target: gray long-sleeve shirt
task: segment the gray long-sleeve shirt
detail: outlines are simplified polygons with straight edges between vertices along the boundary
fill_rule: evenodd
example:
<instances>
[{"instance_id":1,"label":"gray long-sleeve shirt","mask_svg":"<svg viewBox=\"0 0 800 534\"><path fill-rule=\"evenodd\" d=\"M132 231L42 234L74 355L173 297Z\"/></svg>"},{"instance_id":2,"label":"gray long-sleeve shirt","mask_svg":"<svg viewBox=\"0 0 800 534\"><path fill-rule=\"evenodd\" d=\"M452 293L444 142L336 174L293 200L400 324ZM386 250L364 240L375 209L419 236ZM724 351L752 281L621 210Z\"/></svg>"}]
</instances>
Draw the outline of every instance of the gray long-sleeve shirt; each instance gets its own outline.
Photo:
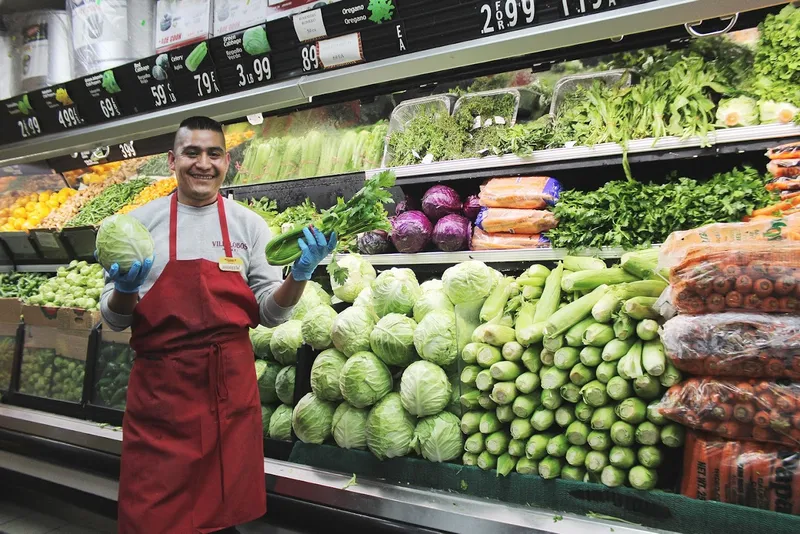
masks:
<instances>
[{"instance_id":1,"label":"gray long-sleeve shirt","mask_svg":"<svg viewBox=\"0 0 800 534\"><path fill-rule=\"evenodd\" d=\"M293 308L283 308L274 301L273 294L282 282L281 268L268 265L264 250L271 236L266 222L253 212L231 200L223 199L233 255L244 262L242 274L259 303L261 324L274 326L287 320ZM177 243L177 260L205 259L216 263L225 255L216 203L199 208L178 204ZM155 246L155 260L151 272L140 290L140 298L147 293L161 274L169 259L169 231L170 197L165 197L151 202L129 213L144 224L151 233ZM114 286L108 279L101 298L101 312L104 320L114 330L123 330L131 325L133 316L115 313L108 308L108 301Z\"/></svg>"}]
</instances>

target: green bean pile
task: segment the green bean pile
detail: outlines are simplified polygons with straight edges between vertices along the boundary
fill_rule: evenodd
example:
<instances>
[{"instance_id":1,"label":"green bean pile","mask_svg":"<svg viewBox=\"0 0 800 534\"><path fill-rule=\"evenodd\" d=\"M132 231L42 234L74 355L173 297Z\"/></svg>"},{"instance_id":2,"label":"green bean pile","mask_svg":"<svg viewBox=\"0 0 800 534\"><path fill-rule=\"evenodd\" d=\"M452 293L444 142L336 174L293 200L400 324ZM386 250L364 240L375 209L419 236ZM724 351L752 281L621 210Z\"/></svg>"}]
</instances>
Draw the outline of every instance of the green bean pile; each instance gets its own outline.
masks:
<instances>
[{"instance_id":1,"label":"green bean pile","mask_svg":"<svg viewBox=\"0 0 800 534\"><path fill-rule=\"evenodd\" d=\"M95 225L100 223L107 217L116 213L123 207L132 201L135 196L153 182L147 178L136 178L122 183L114 184L108 187L99 195L86 204L75 217L70 220L65 226L72 227Z\"/></svg>"},{"instance_id":2,"label":"green bean pile","mask_svg":"<svg viewBox=\"0 0 800 534\"><path fill-rule=\"evenodd\" d=\"M30 273L18 273L14 273L0 274L0 298L17 298L26 299L38 293L40 286L46 282L48 278L46 275Z\"/></svg>"}]
</instances>

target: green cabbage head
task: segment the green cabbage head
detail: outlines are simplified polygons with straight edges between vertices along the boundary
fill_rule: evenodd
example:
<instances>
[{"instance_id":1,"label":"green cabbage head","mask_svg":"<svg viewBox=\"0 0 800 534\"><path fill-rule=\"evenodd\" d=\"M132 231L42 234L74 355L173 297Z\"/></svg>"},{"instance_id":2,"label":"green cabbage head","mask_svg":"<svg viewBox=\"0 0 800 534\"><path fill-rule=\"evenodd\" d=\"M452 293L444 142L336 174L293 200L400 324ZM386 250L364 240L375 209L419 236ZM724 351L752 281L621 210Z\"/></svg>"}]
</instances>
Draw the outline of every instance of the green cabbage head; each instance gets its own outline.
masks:
<instances>
[{"instance_id":1,"label":"green cabbage head","mask_svg":"<svg viewBox=\"0 0 800 534\"><path fill-rule=\"evenodd\" d=\"M371 285L362 289L355 301L353 302L353 306L357 307L361 307L369 310L374 313L374 309L372 303L372 292Z\"/></svg>"},{"instance_id":2,"label":"green cabbage head","mask_svg":"<svg viewBox=\"0 0 800 534\"><path fill-rule=\"evenodd\" d=\"M421 297L417 300L413 308L413 316L415 321L420 322L430 311L439 310L454 312L455 307L443 290L432 289L422 293Z\"/></svg>"},{"instance_id":3,"label":"green cabbage head","mask_svg":"<svg viewBox=\"0 0 800 534\"><path fill-rule=\"evenodd\" d=\"M372 331L370 338L370 344L372 351L385 363L389 365L405 367L416 359L416 354L414 346L414 334L417 324L413 319L401 314L391 313L380 319Z\"/></svg>"},{"instance_id":4,"label":"green cabbage head","mask_svg":"<svg viewBox=\"0 0 800 534\"><path fill-rule=\"evenodd\" d=\"M424 418L418 422L415 429L413 444L414 449L430 462L443 462L452 460L460 456L463 449L463 440L458 417L449 412L444 412Z\"/></svg>"},{"instance_id":5,"label":"green cabbage head","mask_svg":"<svg viewBox=\"0 0 800 534\"><path fill-rule=\"evenodd\" d=\"M717 126L724 127L752 126L759 124L759 114L757 102L752 98L745 96L740 96L734 98L721 100L716 112Z\"/></svg>"},{"instance_id":6,"label":"green cabbage head","mask_svg":"<svg viewBox=\"0 0 800 534\"><path fill-rule=\"evenodd\" d=\"M381 460L404 456L410 452L414 435L416 419L404 409L399 393L390 393L373 407L368 416L366 426L367 446L374 455Z\"/></svg>"},{"instance_id":7,"label":"green cabbage head","mask_svg":"<svg viewBox=\"0 0 800 534\"><path fill-rule=\"evenodd\" d=\"M294 404L294 395L296 371L295 366L286 366L280 370L276 377L275 384L275 388L278 398L283 404L292 405Z\"/></svg>"},{"instance_id":8,"label":"green cabbage head","mask_svg":"<svg viewBox=\"0 0 800 534\"><path fill-rule=\"evenodd\" d=\"M270 351L277 362L283 365L295 364L297 360L297 352L303 344L302 327L302 322L299 320L290 320L275 328L270 343Z\"/></svg>"},{"instance_id":9,"label":"green cabbage head","mask_svg":"<svg viewBox=\"0 0 800 534\"><path fill-rule=\"evenodd\" d=\"M310 381L312 392L319 398L330 401L341 401L343 397L340 389L339 382L342 369L347 360L346 356L336 349L328 349L317 355L311 369Z\"/></svg>"},{"instance_id":10,"label":"green cabbage head","mask_svg":"<svg viewBox=\"0 0 800 534\"><path fill-rule=\"evenodd\" d=\"M393 383L391 374L386 365L371 352L363 351L352 355L344 365L341 372L339 384L342 395L345 400L355 407L362 408L372 405L392 391Z\"/></svg>"},{"instance_id":11,"label":"green cabbage head","mask_svg":"<svg viewBox=\"0 0 800 534\"><path fill-rule=\"evenodd\" d=\"M258 378L258 386L260 399L262 404L270 404L274 403L278 400L275 383L277 376L282 367L276 363L259 360L256 363L256 374Z\"/></svg>"},{"instance_id":12,"label":"green cabbage head","mask_svg":"<svg viewBox=\"0 0 800 534\"><path fill-rule=\"evenodd\" d=\"M245 51L252 56L262 55L271 51L271 47L267 37L267 35L263 25L247 29L243 34L242 41L242 45Z\"/></svg>"},{"instance_id":13,"label":"green cabbage head","mask_svg":"<svg viewBox=\"0 0 800 534\"><path fill-rule=\"evenodd\" d=\"M337 316L337 312L332 307L322 304L308 312L302 320L302 334L305 343L309 345L315 350L322 350L326 349L332 345L331 333L334 321Z\"/></svg>"},{"instance_id":14,"label":"green cabbage head","mask_svg":"<svg viewBox=\"0 0 800 534\"><path fill-rule=\"evenodd\" d=\"M454 265L443 272L442 280L445 293L454 305L485 298L489 295L497 281L496 271L482 262L474 259Z\"/></svg>"},{"instance_id":15,"label":"green cabbage head","mask_svg":"<svg viewBox=\"0 0 800 534\"><path fill-rule=\"evenodd\" d=\"M439 279L430 279L420 284L420 288L423 294L429 291L443 291L443 282Z\"/></svg>"},{"instance_id":16,"label":"green cabbage head","mask_svg":"<svg viewBox=\"0 0 800 534\"><path fill-rule=\"evenodd\" d=\"M451 364L456 360L458 353L455 320L455 313L445 311L432 311L426 315L418 325L414 335L414 343L418 354L422 358L443 367Z\"/></svg>"},{"instance_id":17,"label":"green cabbage head","mask_svg":"<svg viewBox=\"0 0 800 534\"><path fill-rule=\"evenodd\" d=\"M372 294L373 308L378 316L382 317L391 313L410 314L416 301L421 295L419 284L413 271L407 268L393 268L381 273L372 284Z\"/></svg>"},{"instance_id":18,"label":"green cabbage head","mask_svg":"<svg viewBox=\"0 0 800 534\"><path fill-rule=\"evenodd\" d=\"M127 273L135 261L142 262L153 255L154 244L151 235L145 226L135 218L129 215L120 214L111 216L104 220L97 233L96 240L97 255L99 263L108 271L114 263L118 263L121 274Z\"/></svg>"},{"instance_id":19,"label":"green cabbage head","mask_svg":"<svg viewBox=\"0 0 800 534\"><path fill-rule=\"evenodd\" d=\"M250 338L253 348L256 357L262 359L272 359L272 354L270 350L270 342L275 329L262 326L264 325L259 325L254 329L250 329Z\"/></svg>"},{"instance_id":20,"label":"green cabbage head","mask_svg":"<svg viewBox=\"0 0 800 534\"><path fill-rule=\"evenodd\" d=\"M340 448L351 449L362 449L366 448L366 423L369 412L369 408L356 408L343 401L338 407L333 415L332 431L334 439Z\"/></svg>"},{"instance_id":21,"label":"green cabbage head","mask_svg":"<svg viewBox=\"0 0 800 534\"><path fill-rule=\"evenodd\" d=\"M437 365L424 360L415 362L408 366L402 374L400 388L400 394L403 406L409 413L417 417L423 417L436 414L444 410L447 406L451 399L452 386L445 372Z\"/></svg>"},{"instance_id":22,"label":"green cabbage head","mask_svg":"<svg viewBox=\"0 0 800 534\"><path fill-rule=\"evenodd\" d=\"M308 393L299 400L292 413L292 427L298 438L305 443L321 444L331 436L333 415L336 409L337 404L317 398L313 393Z\"/></svg>"},{"instance_id":23,"label":"green cabbage head","mask_svg":"<svg viewBox=\"0 0 800 534\"><path fill-rule=\"evenodd\" d=\"M343 284L338 284L332 275L330 278L331 285L334 295L345 302L353 303L363 289L370 286L372 282L376 277L376 271L372 265L358 254L350 254L337 259L339 266L347 269L347 278Z\"/></svg>"},{"instance_id":24,"label":"green cabbage head","mask_svg":"<svg viewBox=\"0 0 800 534\"><path fill-rule=\"evenodd\" d=\"M286 441L291 439L292 421L292 407L290 406L281 404L276 408L269 421L269 437L273 439L282 440Z\"/></svg>"},{"instance_id":25,"label":"green cabbage head","mask_svg":"<svg viewBox=\"0 0 800 534\"><path fill-rule=\"evenodd\" d=\"M290 318L293 319L301 320L312 310L322 305L330 305L330 297L318 283L309 280L298 303L293 308Z\"/></svg>"},{"instance_id":26,"label":"green cabbage head","mask_svg":"<svg viewBox=\"0 0 800 534\"><path fill-rule=\"evenodd\" d=\"M341 311L333 322L331 336L334 346L348 357L360 351L368 351L370 348L370 334L375 325L374 313L366 309L354 306Z\"/></svg>"},{"instance_id":27,"label":"green cabbage head","mask_svg":"<svg viewBox=\"0 0 800 534\"><path fill-rule=\"evenodd\" d=\"M269 427L270 419L274 411L274 406L261 406L261 407L263 434L264 438L269 437Z\"/></svg>"}]
</instances>

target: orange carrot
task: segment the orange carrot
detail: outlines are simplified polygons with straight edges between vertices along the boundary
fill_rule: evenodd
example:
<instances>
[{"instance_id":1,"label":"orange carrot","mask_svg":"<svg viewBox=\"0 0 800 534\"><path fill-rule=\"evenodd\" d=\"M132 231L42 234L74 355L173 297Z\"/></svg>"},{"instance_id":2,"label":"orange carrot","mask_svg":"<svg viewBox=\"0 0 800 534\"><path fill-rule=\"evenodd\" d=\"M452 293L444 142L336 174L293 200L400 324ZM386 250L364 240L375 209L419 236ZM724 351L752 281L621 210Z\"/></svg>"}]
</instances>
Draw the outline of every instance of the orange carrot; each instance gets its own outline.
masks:
<instances>
[{"instance_id":1,"label":"orange carrot","mask_svg":"<svg viewBox=\"0 0 800 534\"><path fill-rule=\"evenodd\" d=\"M770 417L769 412L764 411L760 411L754 414L753 423L757 426L763 428L769 428L770 421Z\"/></svg>"}]
</instances>

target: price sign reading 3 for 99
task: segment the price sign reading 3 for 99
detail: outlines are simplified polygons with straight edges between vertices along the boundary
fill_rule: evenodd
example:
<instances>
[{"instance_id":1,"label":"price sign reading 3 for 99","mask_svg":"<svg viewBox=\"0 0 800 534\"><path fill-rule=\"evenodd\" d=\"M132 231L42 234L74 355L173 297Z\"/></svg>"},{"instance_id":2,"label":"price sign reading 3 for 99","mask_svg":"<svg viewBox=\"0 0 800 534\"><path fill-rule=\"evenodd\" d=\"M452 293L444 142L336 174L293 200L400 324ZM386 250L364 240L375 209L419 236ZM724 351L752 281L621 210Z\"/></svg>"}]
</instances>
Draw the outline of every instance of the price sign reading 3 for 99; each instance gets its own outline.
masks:
<instances>
[{"instance_id":1,"label":"price sign reading 3 for 99","mask_svg":"<svg viewBox=\"0 0 800 534\"><path fill-rule=\"evenodd\" d=\"M492 0L480 5L479 10L483 21L481 31L482 36L531 25L534 21L536 16L536 11L535 0Z\"/></svg>"}]
</instances>

